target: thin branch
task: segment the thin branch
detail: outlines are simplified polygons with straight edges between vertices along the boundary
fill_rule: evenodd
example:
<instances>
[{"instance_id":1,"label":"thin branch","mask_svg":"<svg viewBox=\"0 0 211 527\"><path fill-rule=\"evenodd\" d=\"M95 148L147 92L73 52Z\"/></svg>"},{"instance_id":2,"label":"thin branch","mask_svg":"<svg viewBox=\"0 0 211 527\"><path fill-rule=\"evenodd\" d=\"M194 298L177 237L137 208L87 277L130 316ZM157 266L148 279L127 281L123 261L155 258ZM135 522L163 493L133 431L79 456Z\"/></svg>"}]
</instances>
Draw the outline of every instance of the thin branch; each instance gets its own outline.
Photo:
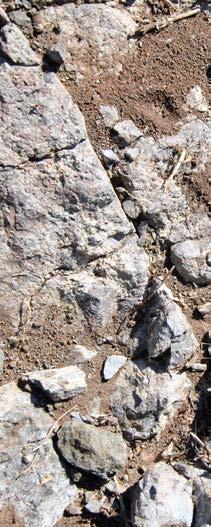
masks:
<instances>
[{"instance_id":1,"label":"thin branch","mask_svg":"<svg viewBox=\"0 0 211 527\"><path fill-rule=\"evenodd\" d=\"M156 30L159 31L167 27L168 25L181 20L197 15L201 10L199 7L194 9L183 12L173 14L168 17L164 17L159 21L152 22L138 29L136 33L144 35L149 32Z\"/></svg>"}]
</instances>

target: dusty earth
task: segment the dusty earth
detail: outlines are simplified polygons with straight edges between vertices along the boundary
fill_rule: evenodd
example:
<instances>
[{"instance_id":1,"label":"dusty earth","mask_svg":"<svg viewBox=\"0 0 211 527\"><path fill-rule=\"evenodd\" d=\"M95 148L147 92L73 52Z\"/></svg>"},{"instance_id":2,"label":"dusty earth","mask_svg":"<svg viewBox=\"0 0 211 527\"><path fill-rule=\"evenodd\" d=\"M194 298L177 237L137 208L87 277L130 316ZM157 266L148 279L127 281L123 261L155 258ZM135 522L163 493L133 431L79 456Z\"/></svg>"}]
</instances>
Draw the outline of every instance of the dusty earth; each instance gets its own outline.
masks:
<instances>
[{"instance_id":1,"label":"dusty earth","mask_svg":"<svg viewBox=\"0 0 211 527\"><path fill-rule=\"evenodd\" d=\"M197 85L201 87L204 94L208 97L208 90L206 74L207 66L207 39L208 21L206 15L202 13L195 17L178 22L162 31L149 33L144 36L134 35L129 37L135 41L135 46L126 56L121 70L115 76L102 61L98 65L98 58L91 46L82 58L87 67L83 78L78 82L73 72L69 72L64 64L57 72L60 79L78 105L84 116L89 137L96 153L101 157L101 148L112 147L112 138L99 112L99 105L114 105L118 107L120 115L123 119L132 119L139 128L157 138L166 135L173 135L179 128L179 124L184 117L184 104L186 96L191 88ZM101 397L102 403L101 413L109 413L109 398L115 378L108 383L102 382L102 365L108 355L116 352L128 355L127 348L118 341L119 320L114 318L112 323L106 327L106 336L111 334L112 342L106 341L103 328L92 329L88 321L82 329L74 320L74 313L68 310L61 313L52 306L51 313L42 313L39 323L31 326L27 323L17 339L11 339L10 346L6 353L3 383L19 379L21 372L42 368L66 366L71 345L78 343L79 334L83 345L90 349L94 348L99 352L93 364L90 362L80 366L86 373L88 387L85 393L68 402L52 405L41 396L40 402L56 419L74 405L84 414L92 408L93 398ZM159 439L153 439L144 443L136 442L132 445L129 463L126 469L118 474L119 483L128 485L125 500L126 508L129 501L130 492L133 486L142 473L156 461L162 459L162 455L169 443L174 442L174 451L171 460L192 461L194 454L189 438L189 430L194 430L202 439L206 437L206 419L201 417L201 408L203 408L203 394L207 381L205 373L196 373L186 372L195 385L195 394L185 402L180 409L175 422L171 423ZM202 317L197 310L197 306L208 301L210 292L208 287L199 287L184 283L175 270L167 276L166 284L170 287L191 324L200 346L194 362L204 361L204 337L209 329L210 321ZM192 172L178 174L177 179L187 197L190 207L195 211L199 210L208 211L209 191L208 175L194 170L195 162L191 158ZM127 524L119 513L119 504L117 499L116 512L110 516L105 513L90 517L88 515L65 517L57 523L57 527L89 526L98 527L120 527ZM170 270L171 266L168 253L162 252L154 241L148 249L152 257L151 273L155 276ZM43 57L48 48L56 41L57 36L56 31L46 29L40 34L35 31L30 36L31 43ZM144 8L142 16L150 19L160 14L169 14L169 6L164 2L150 2ZM0 512L0 527L23 527L11 510ZM110 178L115 188L118 179L118 169ZM11 3L2 2L9 15L11 11ZM131 315L131 319L125 323L132 328L135 316ZM128 10L127 4L119 4L119 10ZM44 69L51 69L49 63L44 61ZM60 327L60 334L55 328Z\"/></svg>"}]
</instances>

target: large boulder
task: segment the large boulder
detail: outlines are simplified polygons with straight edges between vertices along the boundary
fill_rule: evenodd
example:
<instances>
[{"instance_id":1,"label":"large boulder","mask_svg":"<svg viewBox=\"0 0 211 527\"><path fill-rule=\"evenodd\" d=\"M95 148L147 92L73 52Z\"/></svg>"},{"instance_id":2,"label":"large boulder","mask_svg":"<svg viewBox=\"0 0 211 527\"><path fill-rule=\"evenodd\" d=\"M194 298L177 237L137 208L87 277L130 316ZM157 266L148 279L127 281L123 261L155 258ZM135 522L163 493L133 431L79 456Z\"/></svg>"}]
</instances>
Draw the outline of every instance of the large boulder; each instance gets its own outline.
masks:
<instances>
[{"instance_id":1,"label":"large boulder","mask_svg":"<svg viewBox=\"0 0 211 527\"><path fill-rule=\"evenodd\" d=\"M192 486L184 477L180 475L170 466L165 463L161 462L155 465L152 469L147 471L142 479L136 485L132 499L132 523L134 527L191 527L193 516Z\"/></svg>"},{"instance_id":2,"label":"large boulder","mask_svg":"<svg viewBox=\"0 0 211 527\"><path fill-rule=\"evenodd\" d=\"M52 527L62 515L65 508L76 495L76 488L71 483L55 452L51 438L45 441L46 436L54 422L46 412L40 408L35 398L31 398L30 394L22 392L15 384L11 383L0 387L0 435L1 441L0 464L0 510L9 505L13 507L25 527Z\"/></svg>"}]
</instances>

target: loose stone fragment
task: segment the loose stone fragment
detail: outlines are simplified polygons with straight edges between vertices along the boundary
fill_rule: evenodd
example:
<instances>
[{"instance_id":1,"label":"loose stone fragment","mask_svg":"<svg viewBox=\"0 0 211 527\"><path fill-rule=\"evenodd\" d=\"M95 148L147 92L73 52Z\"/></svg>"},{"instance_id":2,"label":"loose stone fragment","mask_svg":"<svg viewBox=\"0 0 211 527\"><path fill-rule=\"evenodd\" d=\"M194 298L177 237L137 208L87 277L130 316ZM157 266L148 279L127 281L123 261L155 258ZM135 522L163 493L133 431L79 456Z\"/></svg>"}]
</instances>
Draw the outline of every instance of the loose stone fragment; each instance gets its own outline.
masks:
<instances>
[{"instance_id":1,"label":"loose stone fragment","mask_svg":"<svg viewBox=\"0 0 211 527\"><path fill-rule=\"evenodd\" d=\"M145 472L144 476L136 486L132 499L132 523L134 527L169 527L176 526L191 527L193 516L193 503L191 498L192 490L192 484L180 475L170 466L163 462L159 462L152 469Z\"/></svg>"},{"instance_id":2,"label":"loose stone fragment","mask_svg":"<svg viewBox=\"0 0 211 527\"><path fill-rule=\"evenodd\" d=\"M178 272L183 278L187 282L193 282L199 285L206 285L211 283L211 268L209 264L209 252L211 249L211 238L207 237L199 240L186 240L182 242L176 244L172 246L171 253L171 258L172 262L175 266Z\"/></svg>"},{"instance_id":3,"label":"loose stone fragment","mask_svg":"<svg viewBox=\"0 0 211 527\"><path fill-rule=\"evenodd\" d=\"M108 431L79 421L73 418L71 421L64 424L58 433L58 449L63 456L73 467L97 476L103 479L107 479L113 475L127 464L127 454L126 445L121 434Z\"/></svg>"},{"instance_id":4,"label":"loose stone fragment","mask_svg":"<svg viewBox=\"0 0 211 527\"><path fill-rule=\"evenodd\" d=\"M126 120L119 122L113 126L113 134L115 139L119 145L119 146L124 147L130 144L137 139L142 135L142 132L135 125L132 120Z\"/></svg>"},{"instance_id":5,"label":"loose stone fragment","mask_svg":"<svg viewBox=\"0 0 211 527\"><path fill-rule=\"evenodd\" d=\"M110 128L119 120L119 116L117 108L115 106L111 106L101 105L99 109L100 113L102 116L106 127Z\"/></svg>"},{"instance_id":6,"label":"loose stone fragment","mask_svg":"<svg viewBox=\"0 0 211 527\"><path fill-rule=\"evenodd\" d=\"M127 359L125 356L117 355L111 355L106 359L103 370L103 375L105 380L108 380L112 378L121 368L125 363Z\"/></svg>"},{"instance_id":7,"label":"loose stone fragment","mask_svg":"<svg viewBox=\"0 0 211 527\"><path fill-rule=\"evenodd\" d=\"M196 87L192 88L186 98L186 102L189 107L194 110L201 112L208 112L208 107L205 96L204 96L200 87L201 86L194 86Z\"/></svg>"},{"instance_id":8,"label":"loose stone fragment","mask_svg":"<svg viewBox=\"0 0 211 527\"><path fill-rule=\"evenodd\" d=\"M63 64L65 61L66 56L66 52L63 45L61 43L57 43L49 49L47 51L46 55L49 60L50 61L55 64L59 66Z\"/></svg>"},{"instance_id":9,"label":"loose stone fragment","mask_svg":"<svg viewBox=\"0 0 211 527\"><path fill-rule=\"evenodd\" d=\"M69 366L64 368L36 371L27 373L22 376L22 381L23 381L33 387L33 386L38 388L42 390L52 401L57 402L70 399L75 396L83 392L86 388L85 375L77 366Z\"/></svg>"}]
</instances>

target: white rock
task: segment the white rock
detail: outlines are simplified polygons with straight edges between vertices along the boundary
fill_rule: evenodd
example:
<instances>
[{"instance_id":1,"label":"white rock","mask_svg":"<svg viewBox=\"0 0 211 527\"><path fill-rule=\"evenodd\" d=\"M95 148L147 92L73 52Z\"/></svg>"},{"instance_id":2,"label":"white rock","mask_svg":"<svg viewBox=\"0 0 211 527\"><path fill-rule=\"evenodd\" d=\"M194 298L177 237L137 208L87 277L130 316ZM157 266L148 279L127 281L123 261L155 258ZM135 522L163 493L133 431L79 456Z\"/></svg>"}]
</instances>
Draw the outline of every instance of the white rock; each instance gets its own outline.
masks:
<instances>
[{"instance_id":1,"label":"white rock","mask_svg":"<svg viewBox=\"0 0 211 527\"><path fill-rule=\"evenodd\" d=\"M119 116L117 108L114 106L105 105L101 105L99 108L100 113L103 118L105 126L109 128L113 126L119 119Z\"/></svg>"},{"instance_id":2,"label":"white rock","mask_svg":"<svg viewBox=\"0 0 211 527\"><path fill-rule=\"evenodd\" d=\"M62 368L36 371L27 373L22 376L22 381L23 381L42 390L52 401L56 402L64 400L68 400L84 391L86 387L85 377L85 373L80 370L77 366L69 366Z\"/></svg>"},{"instance_id":3,"label":"white rock","mask_svg":"<svg viewBox=\"0 0 211 527\"><path fill-rule=\"evenodd\" d=\"M114 138L115 136L116 140L120 146L124 147L130 144L137 139L142 135L142 132L137 128L133 122L133 121L128 119L117 123L113 128Z\"/></svg>"},{"instance_id":4,"label":"white rock","mask_svg":"<svg viewBox=\"0 0 211 527\"><path fill-rule=\"evenodd\" d=\"M194 282L200 285L205 285L211 283L211 268L209 262L209 252L211 248L211 237L204 238L198 240L194 240L188 239L182 242L176 244L172 246L171 253L171 259L173 264L175 265L176 269L186 282Z\"/></svg>"},{"instance_id":5,"label":"white rock","mask_svg":"<svg viewBox=\"0 0 211 527\"><path fill-rule=\"evenodd\" d=\"M208 107L206 99L201 90L200 86L194 86L196 87L192 88L186 98L186 102L188 106L194 110L201 112L208 112Z\"/></svg>"},{"instance_id":6,"label":"white rock","mask_svg":"<svg viewBox=\"0 0 211 527\"><path fill-rule=\"evenodd\" d=\"M109 165L115 164L119 162L119 158L117 154L111 149L103 149L105 150L101 150L101 152L102 158L106 166L111 166Z\"/></svg>"},{"instance_id":7,"label":"white rock","mask_svg":"<svg viewBox=\"0 0 211 527\"><path fill-rule=\"evenodd\" d=\"M106 359L103 370L103 375L105 380L108 380L112 378L122 367L125 363L127 359L125 356L119 355L111 355Z\"/></svg>"},{"instance_id":8,"label":"white rock","mask_svg":"<svg viewBox=\"0 0 211 527\"><path fill-rule=\"evenodd\" d=\"M98 352L87 349L85 346L81 345L75 345L71 350L71 363L74 364L78 364L90 361L98 354L96 353Z\"/></svg>"},{"instance_id":9,"label":"white rock","mask_svg":"<svg viewBox=\"0 0 211 527\"><path fill-rule=\"evenodd\" d=\"M192 490L192 484L180 475L170 466L163 462L160 462L153 467L152 470L148 470L144 475L143 479L139 481L135 489L132 501L132 523L134 527L169 527L176 526L191 527L193 516L193 503L191 498Z\"/></svg>"}]
</instances>

